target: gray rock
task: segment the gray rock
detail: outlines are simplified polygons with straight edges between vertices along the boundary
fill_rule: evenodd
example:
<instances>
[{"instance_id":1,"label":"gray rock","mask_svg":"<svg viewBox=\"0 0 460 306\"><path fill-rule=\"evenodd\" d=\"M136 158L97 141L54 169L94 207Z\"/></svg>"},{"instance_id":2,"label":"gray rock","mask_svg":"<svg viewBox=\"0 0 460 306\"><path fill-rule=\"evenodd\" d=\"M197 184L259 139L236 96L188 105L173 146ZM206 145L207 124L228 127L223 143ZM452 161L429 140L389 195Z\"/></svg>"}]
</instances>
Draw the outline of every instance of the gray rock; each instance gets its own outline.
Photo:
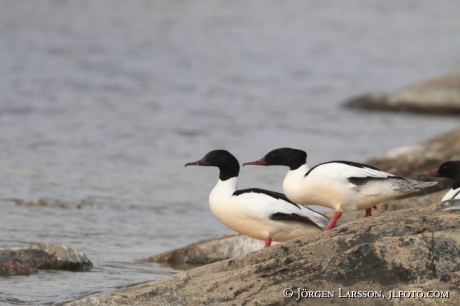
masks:
<instances>
[{"instance_id":1,"label":"gray rock","mask_svg":"<svg viewBox=\"0 0 460 306\"><path fill-rule=\"evenodd\" d=\"M445 211L438 202L413 208L386 213L376 217L364 218L338 227L332 230L293 240L235 258L203 266L165 278L86 298L67 303L68 306L99 305L211 305L217 304L232 305L296 305L300 304L321 305L455 305L460 303L460 264L458 257L460 246L460 214ZM410 298L388 300L390 290L410 290L423 292L436 291L449 292L449 298L441 299ZM339 298L339 287L343 293L350 291L376 291L387 297L375 299ZM334 291L334 298L309 298L296 302L298 288L310 291ZM288 300L283 294L284 288L292 288L296 295ZM415 206L419 198L410 198L403 201L413 201Z\"/></svg>"},{"instance_id":2,"label":"gray rock","mask_svg":"<svg viewBox=\"0 0 460 306\"><path fill-rule=\"evenodd\" d=\"M0 275L4 276L21 275L29 275L37 273L37 270L21 260L15 257L4 256L0 256Z\"/></svg>"},{"instance_id":3,"label":"gray rock","mask_svg":"<svg viewBox=\"0 0 460 306\"><path fill-rule=\"evenodd\" d=\"M364 95L353 98L344 103L345 107L378 110L406 111L423 113L444 114L448 115L455 114L460 114L460 74L454 74L425 82L408 87L389 95L382 93Z\"/></svg>"},{"instance_id":4,"label":"gray rock","mask_svg":"<svg viewBox=\"0 0 460 306\"><path fill-rule=\"evenodd\" d=\"M169 264L174 267L183 268L181 265L201 265L215 262L239 256L262 249L264 245L263 241L258 240L233 232L228 234L214 238L200 241L184 247L139 260L141 262L153 262Z\"/></svg>"},{"instance_id":5,"label":"gray rock","mask_svg":"<svg viewBox=\"0 0 460 306\"><path fill-rule=\"evenodd\" d=\"M36 269L46 269L67 270L76 271L87 270L93 266L90 260L86 256L85 254L72 247L56 244L33 244L26 246L20 246L8 248L0 248L0 256L8 258L15 258L24 263Z\"/></svg>"}]
</instances>

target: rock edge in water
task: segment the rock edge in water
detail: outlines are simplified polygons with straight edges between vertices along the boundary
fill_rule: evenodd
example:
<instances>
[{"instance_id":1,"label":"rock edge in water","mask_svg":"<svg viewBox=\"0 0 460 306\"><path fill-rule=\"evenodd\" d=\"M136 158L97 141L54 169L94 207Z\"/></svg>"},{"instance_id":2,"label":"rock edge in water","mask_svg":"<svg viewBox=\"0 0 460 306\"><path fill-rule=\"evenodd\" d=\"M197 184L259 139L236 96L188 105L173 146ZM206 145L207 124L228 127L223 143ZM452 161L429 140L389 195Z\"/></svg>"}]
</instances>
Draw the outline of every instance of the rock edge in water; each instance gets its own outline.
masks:
<instances>
[{"instance_id":1,"label":"rock edge in water","mask_svg":"<svg viewBox=\"0 0 460 306\"><path fill-rule=\"evenodd\" d=\"M207 264L239 256L262 249L264 245L263 241L258 240L233 232L232 232L227 234L217 237L200 241L177 249L152 256L148 258L139 260L139 262L152 262L168 264L172 266L180 264L191 265L200 265Z\"/></svg>"},{"instance_id":2,"label":"rock edge in water","mask_svg":"<svg viewBox=\"0 0 460 306\"><path fill-rule=\"evenodd\" d=\"M393 94L377 93L358 96L350 99L344 102L344 106L350 108L355 108L373 110L380 110L399 111L421 113L428 113L442 115L460 114L460 74L454 74L431 80L405 88Z\"/></svg>"},{"instance_id":3,"label":"rock edge in water","mask_svg":"<svg viewBox=\"0 0 460 306\"><path fill-rule=\"evenodd\" d=\"M335 297L324 299L308 298L309 305L335 304L340 305L419 305L453 305L460 302L459 290L460 280L460 263L457 259L460 247L460 214L447 211L438 202L413 208L386 213L377 217L365 218L351 222L329 231L304 237L231 259L203 266L162 279L67 303L67 306L99 305L201 305L225 303L236 305L276 305L295 304L296 296L288 300L283 294L284 288L291 288L296 292L299 287L312 291L335 291ZM444 291L449 291L449 299L402 299L388 300L389 290ZM388 299L350 299L338 297L339 287L344 291L376 291L386 295ZM417 198L406 199L417 202Z\"/></svg>"},{"instance_id":4,"label":"rock edge in water","mask_svg":"<svg viewBox=\"0 0 460 306\"><path fill-rule=\"evenodd\" d=\"M78 271L82 271L90 269L93 265L86 255L73 247L57 244L46 244L33 244L25 246L21 246L6 248L0 248L0 275L29 275L37 272L38 269L44 269Z\"/></svg>"}]
</instances>

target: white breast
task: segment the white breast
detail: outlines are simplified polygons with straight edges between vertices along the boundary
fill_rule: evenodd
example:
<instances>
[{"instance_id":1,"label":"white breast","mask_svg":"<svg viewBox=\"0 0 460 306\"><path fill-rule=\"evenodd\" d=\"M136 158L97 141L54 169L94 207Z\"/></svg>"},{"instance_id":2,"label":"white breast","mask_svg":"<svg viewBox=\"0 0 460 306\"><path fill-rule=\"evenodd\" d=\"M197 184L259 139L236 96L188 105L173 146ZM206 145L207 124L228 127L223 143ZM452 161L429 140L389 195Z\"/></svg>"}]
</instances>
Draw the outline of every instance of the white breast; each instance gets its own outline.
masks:
<instances>
[{"instance_id":1,"label":"white breast","mask_svg":"<svg viewBox=\"0 0 460 306\"><path fill-rule=\"evenodd\" d=\"M450 189L444 196L441 201L445 201L455 199L460 199L460 188L456 188L458 189Z\"/></svg>"},{"instance_id":2,"label":"white breast","mask_svg":"<svg viewBox=\"0 0 460 306\"><path fill-rule=\"evenodd\" d=\"M225 181L219 181L210 194L210 208L215 217L231 229L235 231L253 238L263 240L266 238L271 238L275 241L285 241L309 234L323 231L319 227L298 222L287 221L271 220L270 216L275 213L287 213L310 214L315 218L321 218L321 214L312 213L305 208L300 209L293 205L285 201L271 197L267 195L258 193L245 193L237 196L233 196L237 183L237 179L233 178ZM321 220L325 225L329 220L323 216L325 220Z\"/></svg>"}]
</instances>

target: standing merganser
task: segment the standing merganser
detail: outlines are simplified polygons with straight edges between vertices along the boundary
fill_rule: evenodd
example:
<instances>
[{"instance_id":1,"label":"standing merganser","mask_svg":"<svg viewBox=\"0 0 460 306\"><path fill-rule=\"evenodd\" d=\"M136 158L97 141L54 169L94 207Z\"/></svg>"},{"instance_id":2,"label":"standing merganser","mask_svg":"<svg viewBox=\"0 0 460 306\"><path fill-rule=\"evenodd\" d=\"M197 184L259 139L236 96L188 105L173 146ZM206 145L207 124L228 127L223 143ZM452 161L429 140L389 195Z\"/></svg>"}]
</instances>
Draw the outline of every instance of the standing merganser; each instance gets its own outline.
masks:
<instances>
[{"instance_id":1,"label":"standing merganser","mask_svg":"<svg viewBox=\"0 0 460 306\"><path fill-rule=\"evenodd\" d=\"M440 165L438 169L433 171L420 174L421 176L442 177L449 178L454 181L452 188L445 194L441 201L444 201L456 199L460 199L460 161L447 161Z\"/></svg>"},{"instance_id":2,"label":"standing merganser","mask_svg":"<svg viewBox=\"0 0 460 306\"><path fill-rule=\"evenodd\" d=\"M310 234L320 232L325 228L330 220L329 218L304 206L298 205L290 201L284 194L257 188L236 190L240 166L236 158L226 150L213 150L200 160L188 163L184 166L194 165L199 166L213 166L218 167L220 171L218 183L210 193L209 200L211 210L214 216L232 230L259 240L265 240L265 248L270 246L272 240L282 242Z\"/></svg>"},{"instance_id":3,"label":"standing merganser","mask_svg":"<svg viewBox=\"0 0 460 306\"><path fill-rule=\"evenodd\" d=\"M348 161L332 161L320 164L310 169L307 165L307 153L301 150L289 148L281 148L273 150L257 161L245 163L242 165L277 165L288 166L290 169L283 182L283 190L287 197L295 203L306 205L320 205L336 210L334 217L327 226L325 230L333 228L344 210L361 210L366 209L366 216L371 216L371 208L382 202L390 200L402 195L408 194L416 191L420 188L431 186L437 182L422 182L393 175L372 166Z\"/></svg>"}]
</instances>

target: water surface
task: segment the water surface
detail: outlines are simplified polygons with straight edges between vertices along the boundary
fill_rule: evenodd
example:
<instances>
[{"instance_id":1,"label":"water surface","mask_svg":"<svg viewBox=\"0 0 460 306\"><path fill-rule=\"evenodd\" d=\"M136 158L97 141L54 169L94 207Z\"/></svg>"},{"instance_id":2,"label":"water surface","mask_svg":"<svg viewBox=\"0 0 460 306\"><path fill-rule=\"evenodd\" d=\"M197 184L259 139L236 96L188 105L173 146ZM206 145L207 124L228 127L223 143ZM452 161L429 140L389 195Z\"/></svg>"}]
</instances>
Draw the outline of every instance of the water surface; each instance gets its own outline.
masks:
<instances>
[{"instance_id":1,"label":"water surface","mask_svg":"<svg viewBox=\"0 0 460 306\"><path fill-rule=\"evenodd\" d=\"M403 86L460 70L460 3L453 1L282 1L58 1L0 1L0 205L2 212L0 226L2 247L38 242L59 243L74 246L86 253L95 266L90 272L80 273L45 271L31 277L0 277L0 302L35 304L59 302L133 283L155 279L176 273L174 269L153 264L139 264L136 260L226 232L226 228L214 219L208 207L207 198L217 179L217 169L196 167L184 168L184 164L202 157L210 150L220 148L229 150L243 162L257 159L273 148L288 146L307 149L311 165L333 159L363 161L395 147L413 143L458 127L458 118L345 110L340 103L352 96L375 91L393 92ZM240 188L259 187L280 191L286 168L247 167L241 170ZM48 207L16 205L14 200L35 201L42 198L50 200ZM66 203L68 208L52 207L53 200Z\"/></svg>"}]
</instances>

